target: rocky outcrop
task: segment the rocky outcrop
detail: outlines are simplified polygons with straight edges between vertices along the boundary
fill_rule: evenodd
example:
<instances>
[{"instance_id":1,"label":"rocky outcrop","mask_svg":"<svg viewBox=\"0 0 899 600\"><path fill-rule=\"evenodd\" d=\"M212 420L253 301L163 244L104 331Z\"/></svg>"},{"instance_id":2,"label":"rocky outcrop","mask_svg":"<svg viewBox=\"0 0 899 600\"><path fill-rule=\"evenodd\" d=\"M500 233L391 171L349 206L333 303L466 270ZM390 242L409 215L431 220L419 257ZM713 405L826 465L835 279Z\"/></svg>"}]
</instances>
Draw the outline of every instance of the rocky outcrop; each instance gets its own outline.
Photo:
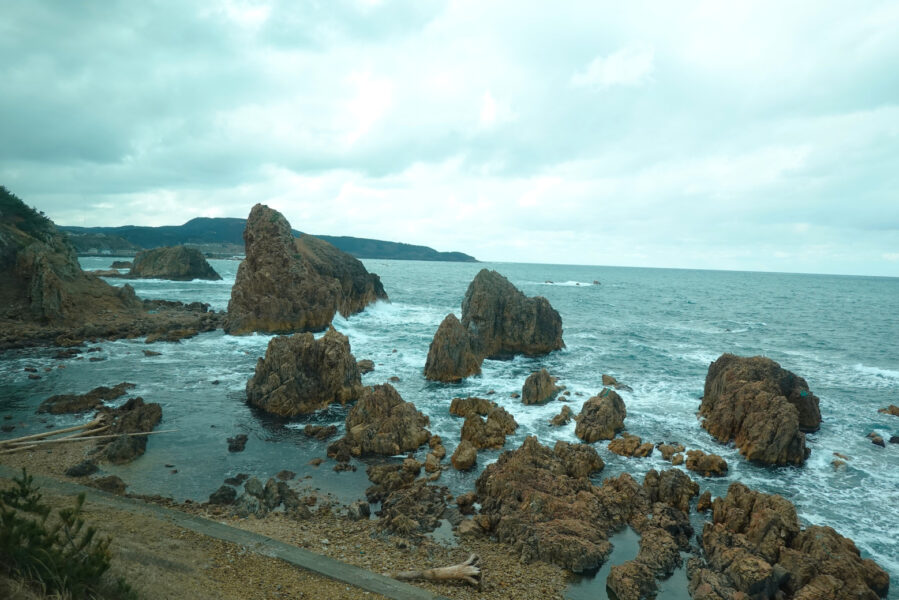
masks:
<instances>
[{"instance_id":1,"label":"rocky outcrop","mask_svg":"<svg viewBox=\"0 0 899 600\"><path fill-rule=\"evenodd\" d=\"M776 362L764 357L746 358L726 353L709 366L700 412L703 419L702 426L721 443L733 441L747 460L774 465L803 464L809 453L803 431L815 431L819 426L821 421L817 397L809 391L804 379L780 367Z\"/></svg>"},{"instance_id":2,"label":"rocky outcrop","mask_svg":"<svg viewBox=\"0 0 899 600\"><path fill-rule=\"evenodd\" d=\"M576 436L587 443L592 443L599 440L613 439L617 433L623 429L626 410L623 400L614 390L604 388L598 395L591 398L583 405L581 412L576 418L577 423L575 430Z\"/></svg>"},{"instance_id":3,"label":"rocky outcrop","mask_svg":"<svg viewBox=\"0 0 899 600\"><path fill-rule=\"evenodd\" d=\"M345 422L346 435L328 447L328 455L339 460L350 456L381 455L390 456L415 450L428 442L432 434L425 428L429 423L428 417L419 412L411 402L405 402L396 390L388 383L365 388L360 398L350 411Z\"/></svg>"},{"instance_id":4,"label":"rocky outcrop","mask_svg":"<svg viewBox=\"0 0 899 600\"><path fill-rule=\"evenodd\" d=\"M310 235L302 235L298 240L292 237L290 224L279 212L258 203L251 210L244 233L246 259L240 264L229 303L225 330L233 335L255 332L284 333L325 330L337 311L346 316L359 312L372 302L388 298L377 275L368 273L359 260Z\"/></svg>"},{"instance_id":5,"label":"rocky outcrop","mask_svg":"<svg viewBox=\"0 0 899 600\"><path fill-rule=\"evenodd\" d=\"M624 432L621 437L616 438L611 441L608 446L609 451L621 456L642 458L650 456L654 449L654 445L649 442L643 443L641 437Z\"/></svg>"},{"instance_id":6,"label":"rocky outcrop","mask_svg":"<svg viewBox=\"0 0 899 600\"><path fill-rule=\"evenodd\" d=\"M686 468L707 477L716 476L723 476L727 474L728 470L728 466L725 460L717 454L707 454L700 450L691 450L686 452Z\"/></svg>"},{"instance_id":7,"label":"rocky outcrop","mask_svg":"<svg viewBox=\"0 0 899 600\"><path fill-rule=\"evenodd\" d=\"M348 338L332 328L317 341L311 333L300 333L289 336L279 336L271 339L266 350L265 357L258 359L254 375L248 382L246 388L248 401L253 405L269 413L284 417L307 414L326 407L333 402L345 403L359 399L363 389L356 361L351 353Z\"/></svg>"},{"instance_id":8,"label":"rocky outcrop","mask_svg":"<svg viewBox=\"0 0 899 600\"><path fill-rule=\"evenodd\" d=\"M888 595L889 575L870 559L863 559L852 541L839 535L829 527L811 526L802 531L793 504L781 497L756 492L739 483L732 483L725 497L716 498L713 503L713 520L705 525L701 539L704 559L694 558L688 562L689 590L693 598L736 598L740 592L752 598L781 597L808 600L815 598L864 598L873 600Z\"/></svg>"},{"instance_id":9,"label":"rocky outcrop","mask_svg":"<svg viewBox=\"0 0 899 600\"><path fill-rule=\"evenodd\" d=\"M606 374L602 374L601 378L602 380L602 385L605 387L611 387L620 390L629 392L633 391L631 387L625 384L618 382L616 378L610 375Z\"/></svg>"},{"instance_id":10,"label":"rocky outcrop","mask_svg":"<svg viewBox=\"0 0 899 600\"><path fill-rule=\"evenodd\" d=\"M451 457L451 463L456 470L463 471L468 470L475 466L477 459L477 449L473 443L466 439L462 439L457 447Z\"/></svg>"},{"instance_id":11,"label":"rocky outcrop","mask_svg":"<svg viewBox=\"0 0 899 600\"><path fill-rule=\"evenodd\" d=\"M144 454L147 443L147 436L141 435L136 436L127 434L151 432L162 419L162 407L157 403L145 403L141 397L136 397L128 400L124 405L115 409L103 409L111 423L106 434L118 435L102 447L101 454L105 459L114 464L122 464L130 462Z\"/></svg>"},{"instance_id":12,"label":"rocky outcrop","mask_svg":"<svg viewBox=\"0 0 899 600\"><path fill-rule=\"evenodd\" d=\"M37 411L39 413L62 414L83 412L95 409L102 406L103 402L114 400L126 394L128 390L134 388L135 384L124 382L111 387L100 386L84 394L79 395L73 394L55 395L42 402Z\"/></svg>"},{"instance_id":13,"label":"rocky outcrop","mask_svg":"<svg viewBox=\"0 0 899 600\"><path fill-rule=\"evenodd\" d=\"M523 404L528 405L535 405L544 404L552 400L561 389L556 384L557 378L551 376L546 369L542 369L533 373L526 379L522 389L521 399Z\"/></svg>"},{"instance_id":14,"label":"rocky outcrop","mask_svg":"<svg viewBox=\"0 0 899 600\"><path fill-rule=\"evenodd\" d=\"M450 414L466 418L472 415L476 415L487 416L493 409L497 407L495 403L483 398L473 397L465 398L453 398L449 410Z\"/></svg>"},{"instance_id":15,"label":"rocky outcrop","mask_svg":"<svg viewBox=\"0 0 899 600\"><path fill-rule=\"evenodd\" d=\"M222 315L197 306L165 301L140 301L130 284L115 288L93 274L82 272L74 249L66 236L48 219L31 209L4 188L0 187L0 349L39 345L76 345L85 339L114 339L139 337L150 333L189 328L200 331L214 330L221 325Z\"/></svg>"},{"instance_id":16,"label":"rocky outcrop","mask_svg":"<svg viewBox=\"0 0 899 600\"><path fill-rule=\"evenodd\" d=\"M507 359L519 354L531 356L540 355L563 348L561 317L544 297L528 298L504 277L497 272L483 269L475 277L469 286L463 299L461 325L470 332L475 342L475 349L481 357Z\"/></svg>"},{"instance_id":17,"label":"rocky outcrop","mask_svg":"<svg viewBox=\"0 0 899 600\"><path fill-rule=\"evenodd\" d=\"M215 271L198 249L181 245L169 247L164 247L141 251L135 256L127 278L148 278L181 281L188 281L196 279L207 280L222 280L221 276Z\"/></svg>"},{"instance_id":18,"label":"rocky outcrop","mask_svg":"<svg viewBox=\"0 0 899 600\"><path fill-rule=\"evenodd\" d=\"M899 406L898 406L892 404L885 408L878 409L878 413L890 415L895 416L899 416Z\"/></svg>"},{"instance_id":19,"label":"rocky outcrop","mask_svg":"<svg viewBox=\"0 0 899 600\"><path fill-rule=\"evenodd\" d=\"M562 407L562 409L559 414L553 417L549 423L553 426L562 426L567 425L570 421L572 417L572 411L567 405Z\"/></svg>"},{"instance_id":20,"label":"rocky outcrop","mask_svg":"<svg viewBox=\"0 0 899 600\"><path fill-rule=\"evenodd\" d=\"M377 514L380 518L380 523L383 528L401 535L416 537L434 530L439 526L447 507L446 498L448 494L448 488L430 485L423 480L418 480L393 492L382 502L381 509Z\"/></svg>"},{"instance_id":21,"label":"rocky outcrop","mask_svg":"<svg viewBox=\"0 0 899 600\"><path fill-rule=\"evenodd\" d=\"M637 512L644 513L649 510L649 503L642 487L626 474L605 481L602 486L596 486L584 475L595 470L600 463L594 449L588 446L573 447L563 443L552 450L540 444L535 437L529 436L518 450L503 452L496 462L487 466L476 482L476 491L481 507L480 522L486 533L509 545L522 561L543 560L577 572L594 568L603 562L612 549L607 538Z\"/></svg>"},{"instance_id":22,"label":"rocky outcrop","mask_svg":"<svg viewBox=\"0 0 899 600\"><path fill-rule=\"evenodd\" d=\"M475 353L472 347L472 338L454 314L450 313L445 318L438 328L430 345L426 361L424 372L426 378L433 381L452 382L458 381L472 375L481 374L481 359Z\"/></svg>"},{"instance_id":23,"label":"rocky outcrop","mask_svg":"<svg viewBox=\"0 0 899 600\"><path fill-rule=\"evenodd\" d=\"M486 421L477 414L472 414L465 418L461 434L461 440L471 442L476 449L500 448L504 446L507 435L511 435L517 429L518 425L513 416L500 406L494 406L488 414Z\"/></svg>"}]
</instances>

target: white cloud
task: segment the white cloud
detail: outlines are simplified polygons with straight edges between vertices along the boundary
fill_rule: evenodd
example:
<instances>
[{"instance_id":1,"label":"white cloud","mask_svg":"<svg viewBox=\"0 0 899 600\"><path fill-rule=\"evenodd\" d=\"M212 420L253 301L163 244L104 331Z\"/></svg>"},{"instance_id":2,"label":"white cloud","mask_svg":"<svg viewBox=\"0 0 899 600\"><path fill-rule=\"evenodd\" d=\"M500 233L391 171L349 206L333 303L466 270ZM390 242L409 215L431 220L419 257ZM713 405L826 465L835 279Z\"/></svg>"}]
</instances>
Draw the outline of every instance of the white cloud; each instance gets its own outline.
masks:
<instances>
[{"instance_id":1,"label":"white cloud","mask_svg":"<svg viewBox=\"0 0 899 600\"><path fill-rule=\"evenodd\" d=\"M483 96L480 114L480 124L484 127L490 127L495 123L497 114L497 107L496 102L492 95L489 91L486 91Z\"/></svg>"},{"instance_id":2,"label":"white cloud","mask_svg":"<svg viewBox=\"0 0 899 600\"><path fill-rule=\"evenodd\" d=\"M571 79L571 83L576 86L588 87L637 86L646 83L651 77L654 67L654 49L646 46L630 46L619 50L607 56L597 56L582 70L575 73Z\"/></svg>"}]
</instances>

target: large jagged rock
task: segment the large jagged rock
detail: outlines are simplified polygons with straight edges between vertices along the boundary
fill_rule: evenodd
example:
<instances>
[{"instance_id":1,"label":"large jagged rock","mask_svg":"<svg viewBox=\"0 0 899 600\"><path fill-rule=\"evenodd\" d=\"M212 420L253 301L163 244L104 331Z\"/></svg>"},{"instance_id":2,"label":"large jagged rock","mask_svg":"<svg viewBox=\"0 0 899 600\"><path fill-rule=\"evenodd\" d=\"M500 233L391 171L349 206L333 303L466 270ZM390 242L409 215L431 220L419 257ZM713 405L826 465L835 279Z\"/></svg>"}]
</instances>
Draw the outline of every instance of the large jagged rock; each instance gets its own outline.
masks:
<instances>
[{"instance_id":1,"label":"large jagged rock","mask_svg":"<svg viewBox=\"0 0 899 600\"><path fill-rule=\"evenodd\" d=\"M188 281L196 279L207 280L222 280L221 276L215 271L198 249L179 245L170 247L164 247L138 252L134 259L127 277L132 278L149 278L182 281Z\"/></svg>"},{"instance_id":2,"label":"large jagged rock","mask_svg":"<svg viewBox=\"0 0 899 600\"><path fill-rule=\"evenodd\" d=\"M183 329L207 331L220 327L222 315L198 306L164 301L140 301L131 286L113 287L93 274L82 271L74 249L67 236L60 232L50 220L27 206L17 197L0 185L0 349L38 345L76 345L86 338L132 338L152 333Z\"/></svg>"},{"instance_id":3,"label":"large jagged rock","mask_svg":"<svg viewBox=\"0 0 899 600\"><path fill-rule=\"evenodd\" d=\"M545 368L533 373L525 380L521 393L522 403L526 405L534 405L545 404L554 398L561 388L556 385L556 378L550 375Z\"/></svg>"},{"instance_id":4,"label":"large jagged rock","mask_svg":"<svg viewBox=\"0 0 899 600\"><path fill-rule=\"evenodd\" d=\"M583 405L581 412L576 418L577 423L575 430L577 437L589 444L599 440L613 439L617 433L623 429L626 416L626 409L623 401L617 392L605 387L598 395L591 398Z\"/></svg>"},{"instance_id":5,"label":"large jagged rock","mask_svg":"<svg viewBox=\"0 0 899 600\"><path fill-rule=\"evenodd\" d=\"M142 307L130 288L115 288L81 269L74 248L66 235L60 232L50 220L25 205L21 200L4 188L0 186L0 308L3 318L42 323L67 323L88 321L94 314L104 311L139 311Z\"/></svg>"},{"instance_id":6,"label":"large jagged rock","mask_svg":"<svg viewBox=\"0 0 899 600\"><path fill-rule=\"evenodd\" d=\"M471 442L477 449L500 448L504 446L507 435L511 435L519 426L510 413L501 407L495 405L488 415L486 421L477 414L472 414L465 418L461 434L461 440Z\"/></svg>"},{"instance_id":7,"label":"large jagged rock","mask_svg":"<svg viewBox=\"0 0 899 600\"><path fill-rule=\"evenodd\" d=\"M446 382L455 382L471 375L481 374L481 360L475 353L472 347L472 340L468 332L453 313L449 313L438 328L430 345L424 371L425 377L430 380Z\"/></svg>"},{"instance_id":8,"label":"large jagged rock","mask_svg":"<svg viewBox=\"0 0 899 600\"><path fill-rule=\"evenodd\" d=\"M262 410L283 417L289 417L310 413L323 408L334 402L346 403L356 400L362 393L361 379L355 359L351 353L348 338L332 328L317 341L311 333L300 333L289 336L278 336L271 339L266 350L265 357L258 359L254 376L248 382L246 388L248 401Z\"/></svg>"},{"instance_id":9,"label":"large jagged rock","mask_svg":"<svg viewBox=\"0 0 899 600\"><path fill-rule=\"evenodd\" d=\"M540 355L563 348L561 316L544 297L528 298L510 282L497 272L483 269L475 277L469 286L463 299L461 324L470 332L475 342L475 350L481 357L507 359L519 354L531 356Z\"/></svg>"},{"instance_id":10,"label":"large jagged rock","mask_svg":"<svg viewBox=\"0 0 899 600\"><path fill-rule=\"evenodd\" d=\"M751 597L774 597L779 593L792 599L835 598L876 599L887 595L889 588L889 575L870 559L862 559L854 543L828 527L811 526L802 531L793 504L781 497L752 491L739 482L731 484L725 497L716 498L713 503L713 520L705 525L702 535L703 560L691 559L688 570L690 595L695 598L730 598L741 592Z\"/></svg>"},{"instance_id":11,"label":"large jagged rock","mask_svg":"<svg viewBox=\"0 0 899 600\"><path fill-rule=\"evenodd\" d=\"M346 435L328 447L328 455L339 459L348 455L359 457L367 455L394 455L415 450L428 442L432 434L425 428L429 423L428 417L419 412L411 402L405 402L396 390L389 383L364 388L360 399L347 415L345 425Z\"/></svg>"},{"instance_id":12,"label":"large jagged rock","mask_svg":"<svg viewBox=\"0 0 899 600\"><path fill-rule=\"evenodd\" d=\"M770 359L759 356L748 358L725 354L709 366L700 412L703 419L702 426L718 440L725 443L733 441L747 460L774 465L803 464L809 453L803 431L816 431L821 420L817 397L810 392L804 379L784 369Z\"/></svg>"},{"instance_id":13,"label":"large jagged rock","mask_svg":"<svg viewBox=\"0 0 899 600\"><path fill-rule=\"evenodd\" d=\"M240 264L229 303L225 330L232 334L245 334L253 332L284 333L325 330L337 311L346 316L359 312L371 303L387 296L377 275L368 273L360 261L317 238L305 234L297 239L293 238L290 225L280 212L258 203L251 210L244 233L246 259Z\"/></svg>"},{"instance_id":14,"label":"large jagged rock","mask_svg":"<svg viewBox=\"0 0 899 600\"><path fill-rule=\"evenodd\" d=\"M409 485L396 489L382 502L381 509L377 514L380 518L380 525L384 528L402 535L415 537L434 530L439 526L447 507L446 498L448 494L448 488L430 485L424 480L417 480Z\"/></svg>"},{"instance_id":15,"label":"large jagged rock","mask_svg":"<svg viewBox=\"0 0 899 600\"><path fill-rule=\"evenodd\" d=\"M449 409L450 414L466 418L475 414L486 417L497 405L493 402L483 398L471 397L465 398L453 398Z\"/></svg>"},{"instance_id":16,"label":"large jagged rock","mask_svg":"<svg viewBox=\"0 0 899 600\"><path fill-rule=\"evenodd\" d=\"M502 542L510 544L523 561L543 560L577 572L594 568L603 562L611 550L608 537L636 513L647 513L649 505L645 492L628 474L606 480L602 486L594 486L584 474L595 470L601 462L586 455L596 451L588 446L573 448L568 444L558 444L555 451L541 445L534 436L529 436L518 450L503 452L496 462L487 466L476 482L476 489L481 508L481 522L490 534Z\"/></svg>"},{"instance_id":17,"label":"large jagged rock","mask_svg":"<svg viewBox=\"0 0 899 600\"><path fill-rule=\"evenodd\" d=\"M128 390L136 387L134 383L123 382L112 387L100 386L84 394L79 395L73 394L55 395L42 402L37 411L39 413L61 414L83 412L97 408L107 401L114 400L126 394Z\"/></svg>"}]
</instances>

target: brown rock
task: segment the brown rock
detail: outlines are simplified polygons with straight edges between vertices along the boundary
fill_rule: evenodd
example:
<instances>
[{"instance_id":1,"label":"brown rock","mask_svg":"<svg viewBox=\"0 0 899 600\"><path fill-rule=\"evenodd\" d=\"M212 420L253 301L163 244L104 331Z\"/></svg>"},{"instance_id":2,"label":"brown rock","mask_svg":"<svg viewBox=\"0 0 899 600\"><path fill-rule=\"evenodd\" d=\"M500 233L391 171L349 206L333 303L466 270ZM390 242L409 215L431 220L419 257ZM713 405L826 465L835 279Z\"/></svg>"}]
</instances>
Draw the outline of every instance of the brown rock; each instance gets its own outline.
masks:
<instances>
[{"instance_id":1,"label":"brown rock","mask_svg":"<svg viewBox=\"0 0 899 600\"><path fill-rule=\"evenodd\" d=\"M347 338L332 328L318 341L309 333L273 337L270 341L264 358L258 359L254 376L248 382L246 388L249 402L267 412L285 417L307 414L323 408L334 402L346 403L357 399L362 391L360 375Z\"/></svg>"},{"instance_id":2,"label":"brown rock","mask_svg":"<svg viewBox=\"0 0 899 600\"><path fill-rule=\"evenodd\" d=\"M381 509L378 513L381 522L385 528L406 536L415 536L432 531L438 527L447 508L446 499L448 488L428 485L422 480L418 480L407 486L394 491L383 501Z\"/></svg>"},{"instance_id":3,"label":"brown rock","mask_svg":"<svg viewBox=\"0 0 899 600\"><path fill-rule=\"evenodd\" d=\"M455 501L461 514L466 515L474 514L475 510L474 505L477 500L477 495L473 492L466 492L456 497Z\"/></svg>"},{"instance_id":4,"label":"brown rock","mask_svg":"<svg viewBox=\"0 0 899 600\"><path fill-rule=\"evenodd\" d=\"M477 448L469 441L463 439L457 447L451 458L452 465L457 470L462 471L470 469L476 464L477 458Z\"/></svg>"},{"instance_id":5,"label":"brown rock","mask_svg":"<svg viewBox=\"0 0 899 600\"><path fill-rule=\"evenodd\" d=\"M421 464L414 460L409 462L374 465L367 467L366 472L369 479L374 485L366 489L366 497L369 502L381 502L396 490L407 487L413 483L420 472Z\"/></svg>"},{"instance_id":6,"label":"brown rock","mask_svg":"<svg viewBox=\"0 0 899 600\"><path fill-rule=\"evenodd\" d=\"M720 456L713 454L707 454L700 450L692 450L687 451L686 468L707 477L714 476L723 476L727 474L728 468L726 461Z\"/></svg>"},{"instance_id":7,"label":"brown rock","mask_svg":"<svg viewBox=\"0 0 899 600\"><path fill-rule=\"evenodd\" d=\"M605 387L598 395L591 398L583 405L581 412L576 419L577 423L575 433L577 437L588 443L606 439L613 439L616 433L623 429L626 415L626 409L623 401L616 392Z\"/></svg>"},{"instance_id":8,"label":"brown rock","mask_svg":"<svg viewBox=\"0 0 899 600\"><path fill-rule=\"evenodd\" d=\"M374 371L375 367L374 362L369 359L363 359L357 361L357 367L361 375Z\"/></svg>"},{"instance_id":9,"label":"brown rock","mask_svg":"<svg viewBox=\"0 0 899 600\"><path fill-rule=\"evenodd\" d=\"M104 433L119 436L107 442L101 442L104 458L113 464L121 464L133 461L144 453L147 445L147 436L127 436L123 434L151 432L162 419L162 407L156 403L145 404L142 398L138 397L130 399L123 405L115 409L103 408L111 422L109 429Z\"/></svg>"},{"instance_id":10,"label":"brown rock","mask_svg":"<svg viewBox=\"0 0 899 600\"><path fill-rule=\"evenodd\" d=\"M229 302L225 331L232 334L246 334L255 331L274 333L290 333L300 331L321 331L327 327L337 311L346 316L359 312L368 304L387 297L377 275L368 273L360 261L317 238L304 234L298 239L293 238L289 223L280 213L258 203L251 210L244 233L246 259L240 264Z\"/></svg>"},{"instance_id":11,"label":"brown rock","mask_svg":"<svg viewBox=\"0 0 899 600\"><path fill-rule=\"evenodd\" d=\"M126 394L127 390L134 388L135 384L124 382L111 387L101 386L81 395L68 394L64 395L55 395L42 402L37 411L39 413L61 414L83 412L100 407L106 401L114 400Z\"/></svg>"},{"instance_id":12,"label":"brown rock","mask_svg":"<svg viewBox=\"0 0 899 600\"><path fill-rule=\"evenodd\" d=\"M764 357L745 358L725 353L709 367L699 414L704 418L702 426L718 440L724 442L734 441L742 454L749 460L767 464L802 464L808 455L803 431L816 431L820 424L820 414L817 397L809 391L804 379L780 367L776 362Z\"/></svg>"},{"instance_id":13,"label":"brown rock","mask_svg":"<svg viewBox=\"0 0 899 600\"><path fill-rule=\"evenodd\" d=\"M337 434L337 427L333 425L327 425L327 426L307 424L302 431L306 436L315 438L323 441Z\"/></svg>"},{"instance_id":14,"label":"brown rock","mask_svg":"<svg viewBox=\"0 0 899 600\"><path fill-rule=\"evenodd\" d=\"M707 490L701 494L697 502L696 508L697 512L706 512L712 509L712 501L711 492Z\"/></svg>"},{"instance_id":15,"label":"brown rock","mask_svg":"<svg viewBox=\"0 0 899 600\"><path fill-rule=\"evenodd\" d=\"M673 466L678 466L684 463L684 456L682 453L678 453L673 456L671 462Z\"/></svg>"},{"instance_id":16,"label":"brown rock","mask_svg":"<svg viewBox=\"0 0 899 600\"><path fill-rule=\"evenodd\" d=\"M346 417L345 436L328 447L328 455L333 457L341 453L343 448L352 456L362 456L375 454L388 456L413 451L426 444L431 436L430 432L425 428L429 423L428 417L419 412L411 402L404 402L402 398L389 383L365 388L359 400Z\"/></svg>"},{"instance_id":17,"label":"brown rock","mask_svg":"<svg viewBox=\"0 0 899 600\"><path fill-rule=\"evenodd\" d=\"M685 513L688 512L691 499L699 493L699 485L679 469L668 469L660 473L653 469L645 475L643 486L646 495L651 503L664 503Z\"/></svg>"},{"instance_id":18,"label":"brown rock","mask_svg":"<svg viewBox=\"0 0 899 600\"><path fill-rule=\"evenodd\" d=\"M182 281L188 281L196 279L207 280L222 280L221 276L213 269L199 250L179 245L171 247L162 247L138 252L127 276L131 278L149 278Z\"/></svg>"},{"instance_id":19,"label":"brown rock","mask_svg":"<svg viewBox=\"0 0 899 600\"><path fill-rule=\"evenodd\" d=\"M445 318L438 328L430 345L426 361L424 372L426 379L437 381L450 382L459 381L463 378L481 373L481 359L473 349L471 336L454 314L450 313Z\"/></svg>"},{"instance_id":20,"label":"brown rock","mask_svg":"<svg viewBox=\"0 0 899 600\"><path fill-rule=\"evenodd\" d=\"M449 410L450 414L465 418L474 414L486 417L497 405L486 399L474 397L466 398L453 398Z\"/></svg>"},{"instance_id":21,"label":"brown rock","mask_svg":"<svg viewBox=\"0 0 899 600\"><path fill-rule=\"evenodd\" d=\"M661 454L663 459L670 462L674 454L684 452L685 448L684 448L683 444L669 444L661 443L657 444L657 448Z\"/></svg>"},{"instance_id":22,"label":"brown rock","mask_svg":"<svg viewBox=\"0 0 899 600\"><path fill-rule=\"evenodd\" d=\"M87 482L87 484L106 492L118 495L124 495L127 485L122 479L114 475L110 475L100 478L92 479Z\"/></svg>"},{"instance_id":23,"label":"brown rock","mask_svg":"<svg viewBox=\"0 0 899 600\"><path fill-rule=\"evenodd\" d=\"M624 456L641 458L650 456L654 449L653 443L643 443L640 437L623 432L622 437L614 439L609 443L608 448L611 452Z\"/></svg>"},{"instance_id":24,"label":"brown rock","mask_svg":"<svg viewBox=\"0 0 899 600\"><path fill-rule=\"evenodd\" d=\"M633 391L631 387L627 385L621 383L616 380L616 378L606 374L602 374L602 385L605 387L612 387L617 390L621 390L630 392Z\"/></svg>"},{"instance_id":25,"label":"brown rock","mask_svg":"<svg viewBox=\"0 0 899 600\"><path fill-rule=\"evenodd\" d=\"M553 399L560 390L555 384L557 378L551 376L546 369L542 369L533 373L526 379L522 389L522 403L526 405L537 405L544 404Z\"/></svg>"},{"instance_id":26,"label":"brown rock","mask_svg":"<svg viewBox=\"0 0 899 600\"><path fill-rule=\"evenodd\" d=\"M654 575L651 569L643 563L633 560L617 565L613 565L610 570L606 584L618 600L641 600L654 597L657 588Z\"/></svg>"},{"instance_id":27,"label":"brown rock","mask_svg":"<svg viewBox=\"0 0 899 600\"><path fill-rule=\"evenodd\" d=\"M892 404L887 407L879 409L878 413L891 415L894 416L899 416L899 406L898 406Z\"/></svg>"},{"instance_id":28,"label":"brown rock","mask_svg":"<svg viewBox=\"0 0 899 600\"><path fill-rule=\"evenodd\" d=\"M474 350L481 357L507 359L517 354L540 355L563 348L561 318L544 297L528 298L504 277L495 271L483 269L475 277L469 286L462 303L462 325L475 339Z\"/></svg>"},{"instance_id":29,"label":"brown rock","mask_svg":"<svg viewBox=\"0 0 899 600\"><path fill-rule=\"evenodd\" d=\"M426 455L426 459L424 465L425 471L429 473L439 472L441 470L440 465L440 459L432 452L430 452Z\"/></svg>"},{"instance_id":30,"label":"brown rock","mask_svg":"<svg viewBox=\"0 0 899 600\"><path fill-rule=\"evenodd\" d=\"M556 442L552 452L561 462L568 477L581 478L588 477L603 470L604 462L593 447L585 444L570 444L561 440Z\"/></svg>"},{"instance_id":31,"label":"brown rock","mask_svg":"<svg viewBox=\"0 0 899 600\"><path fill-rule=\"evenodd\" d=\"M879 435L871 433L868 436L871 440L873 444L881 447L885 447L885 443L882 437Z\"/></svg>"},{"instance_id":32,"label":"brown rock","mask_svg":"<svg viewBox=\"0 0 899 600\"><path fill-rule=\"evenodd\" d=\"M563 407L560 413L551 419L550 424L554 426L561 426L565 425L569 423L571 419L573 414L571 410L568 406L563 406Z\"/></svg>"}]
</instances>

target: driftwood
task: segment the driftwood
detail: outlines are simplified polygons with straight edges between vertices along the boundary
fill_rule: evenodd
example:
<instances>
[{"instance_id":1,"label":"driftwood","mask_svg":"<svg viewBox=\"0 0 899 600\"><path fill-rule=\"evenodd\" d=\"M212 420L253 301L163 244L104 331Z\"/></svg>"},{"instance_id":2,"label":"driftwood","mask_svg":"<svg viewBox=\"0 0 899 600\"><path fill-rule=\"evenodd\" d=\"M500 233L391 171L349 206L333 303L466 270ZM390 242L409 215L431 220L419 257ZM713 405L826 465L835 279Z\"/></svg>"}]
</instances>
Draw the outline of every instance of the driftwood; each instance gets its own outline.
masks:
<instances>
[{"instance_id":1,"label":"driftwood","mask_svg":"<svg viewBox=\"0 0 899 600\"><path fill-rule=\"evenodd\" d=\"M33 447L38 445L59 443L76 442L96 440L116 438L124 436L128 437L135 436L143 436L174 432L179 430L174 429L167 430L144 432L123 433L102 435L84 435L80 437L73 436L69 436L57 439L40 440L32 442L26 447ZM22 447L16 446L15 449L22 449Z\"/></svg>"},{"instance_id":2,"label":"driftwood","mask_svg":"<svg viewBox=\"0 0 899 600\"><path fill-rule=\"evenodd\" d=\"M422 579L432 581L462 580L475 586L480 590L482 589L483 575L479 565L479 557L475 554L471 554L465 562L451 566L427 569L422 571L406 571L395 574L394 578L401 580L411 580Z\"/></svg>"},{"instance_id":3,"label":"driftwood","mask_svg":"<svg viewBox=\"0 0 899 600\"><path fill-rule=\"evenodd\" d=\"M103 415L99 415L89 423L53 431L49 431L41 433L0 441L0 447L11 445L17 445L22 443L54 436L59 434L82 430L87 430L102 423L104 419Z\"/></svg>"}]
</instances>

